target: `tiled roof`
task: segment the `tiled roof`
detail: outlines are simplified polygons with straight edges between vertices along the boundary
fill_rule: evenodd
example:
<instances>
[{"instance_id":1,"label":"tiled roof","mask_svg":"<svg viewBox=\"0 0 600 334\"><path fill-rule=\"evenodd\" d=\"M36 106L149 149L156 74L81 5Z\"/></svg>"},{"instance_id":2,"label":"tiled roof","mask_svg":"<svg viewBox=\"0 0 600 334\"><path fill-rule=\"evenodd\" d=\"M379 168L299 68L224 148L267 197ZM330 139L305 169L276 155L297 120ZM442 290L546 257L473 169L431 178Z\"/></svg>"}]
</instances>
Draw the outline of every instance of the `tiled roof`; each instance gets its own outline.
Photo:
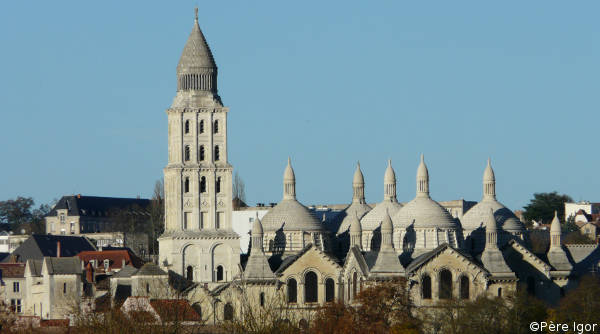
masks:
<instances>
[{"instance_id":1,"label":"tiled roof","mask_svg":"<svg viewBox=\"0 0 600 334\"><path fill-rule=\"evenodd\" d=\"M102 251L85 251L81 252L77 255L80 259L84 261L86 265L92 260L96 260L98 268L104 269L103 263L107 258L109 261L109 266L110 270L115 269L121 269L124 259L126 265L132 266L136 268L140 268L143 264L141 259L136 256L131 252L127 250L104 250Z\"/></svg>"},{"instance_id":2,"label":"tiled roof","mask_svg":"<svg viewBox=\"0 0 600 334\"><path fill-rule=\"evenodd\" d=\"M135 274L138 270L136 268L129 265L127 265L119 271L114 275L111 277L118 278L125 278L130 277Z\"/></svg>"},{"instance_id":3,"label":"tiled roof","mask_svg":"<svg viewBox=\"0 0 600 334\"><path fill-rule=\"evenodd\" d=\"M22 278L24 277L25 267L25 263L0 263L0 276L2 279L7 278Z\"/></svg>"},{"instance_id":4,"label":"tiled roof","mask_svg":"<svg viewBox=\"0 0 600 334\"><path fill-rule=\"evenodd\" d=\"M150 304L154 310L158 313L162 320L163 321L200 321L202 320L200 316L190 305L187 300L183 299L151 299Z\"/></svg>"},{"instance_id":5,"label":"tiled roof","mask_svg":"<svg viewBox=\"0 0 600 334\"><path fill-rule=\"evenodd\" d=\"M132 276L165 276L168 274L156 265L151 263L146 263Z\"/></svg>"}]
</instances>

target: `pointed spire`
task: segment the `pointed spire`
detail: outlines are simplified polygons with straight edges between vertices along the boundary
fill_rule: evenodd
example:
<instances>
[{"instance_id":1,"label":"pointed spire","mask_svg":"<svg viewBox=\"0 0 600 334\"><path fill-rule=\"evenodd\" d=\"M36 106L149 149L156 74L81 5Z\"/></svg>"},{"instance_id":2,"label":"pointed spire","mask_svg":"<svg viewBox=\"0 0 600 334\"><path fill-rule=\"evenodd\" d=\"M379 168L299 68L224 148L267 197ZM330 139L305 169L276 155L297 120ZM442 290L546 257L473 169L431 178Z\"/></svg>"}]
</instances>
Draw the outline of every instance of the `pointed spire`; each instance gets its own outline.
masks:
<instances>
[{"instance_id":1,"label":"pointed spire","mask_svg":"<svg viewBox=\"0 0 600 334\"><path fill-rule=\"evenodd\" d=\"M358 215L356 211L354 211L354 215L352 216L351 217L351 221L349 230L350 238L350 247L356 246L360 249L362 249L362 228Z\"/></svg>"},{"instance_id":2,"label":"pointed spire","mask_svg":"<svg viewBox=\"0 0 600 334\"><path fill-rule=\"evenodd\" d=\"M495 180L495 175L493 170L491 166L491 160L492 159L488 158L486 167L484 171L483 180L483 199L496 199L495 186L496 181Z\"/></svg>"},{"instance_id":3,"label":"pointed spire","mask_svg":"<svg viewBox=\"0 0 600 334\"><path fill-rule=\"evenodd\" d=\"M284 182L284 192L283 199L295 199L296 197L295 187L296 183L295 174L293 169L291 165L291 159L292 158L288 157L288 162L284 172L283 180Z\"/></svg>"},{"instance_id":4,"label":"pointed spire","mask_svg":"<svg viewBox=\"0 0 600 334\"><path fill-rule=\"evenodd\" d=\"M561 247L561 235L562 231L560 221L559 222L557 211L555 211L555 214L553 219L551 223L550 231L551 239L551 248L554 247Z\"/></svg>"},{"instance_id":5,"label":"pointed spire","mask_svg":"<svg viewBox=\"0 0 600 334\"><path fill-rule=\"evenodd\" d=\"M497 238L498 230L496 218L495 218L493 209L491 207L486 218L486 244L485 248L497 248Z\"/></svg>"},{"instance_id":6,"label":"pointed spire","mask_svg":"<svg viewBox=\"0 0 600 334\"><path fill-rule=\"evenodd\" d=\"M388 200L393 202L397 202L396 195L396 180L395 173L391 164L391 159L388 160L388 165L385 172L384 177L384 200Z\"/></svg>"},{"instance_id":7,"label":"pointed spire","mask_svg":"<svg viewBox=\"0 0 600 334\"><path fill-rule=\"evenodd\" d=\"M426 165L424 161L424 156L425 155L421 154L420 161L417 172L417 197L429 197L429 179L428 170Z\"/></svg>"},{"instance_id":8,"label":"pointed spire","mask_svg":"<svg viewBox=\"0 0 600 334\"><path fill-rule=\"evenodd\" d=\"M393 233L393 226L391 218L387 209L386 208L386 213L381 223L381 245L375 264L371 270L372 273L383 274L389 274L402 272L404 269L394 248L392 239Z\"/></svg>"},{"instance_id":9,"label":"pointed spire","mask_svg":"<svg viewBox=\"0 0 600 334\"><path fill-rule=\"evenodd\" d=\"M381 223L381 248L382 250L386 249L393 249L392 234L393 236L393 224L387 208L386 207L386 212L383 219Z\"/></svg>"},{"instance_id":10,"label":"pointed spire","mask_svg":"<svg viewBox=\"0 0 600 334\"><path fill-rule=\"evenodd\" d=\"M362 172L360 168L360 162L358 162L357 167L354 174L353 181L353 198L352 202L355 203L362 203L362 204L366 203L364 193L364 178Z\"/></svg>"},{"instance_id":11,"label":"pointed spire","mask_svg":"<svg viewBox=\"0 0 600 334\"><path fill-rule=\"evenodd\" d=\"M211 50L199 26L198 19L198 10L196 7L195 12L195 17L193 27L182 53L177 67L178 83L178 91L208 91L216 94L217 90L217 67Z\"/></svg>"},{"instance_id":12,"label":"pointed spire","mask_svg":"<svg viewBox=\"0 0 600 334\"><path fill-rule=\"evenodd\" d=\"M263 228L257 212L253 223L252 234L252 247L244 273L244 279L271 279L275 278L264 252L263 241Z\"/></svg>"}]
</instances>

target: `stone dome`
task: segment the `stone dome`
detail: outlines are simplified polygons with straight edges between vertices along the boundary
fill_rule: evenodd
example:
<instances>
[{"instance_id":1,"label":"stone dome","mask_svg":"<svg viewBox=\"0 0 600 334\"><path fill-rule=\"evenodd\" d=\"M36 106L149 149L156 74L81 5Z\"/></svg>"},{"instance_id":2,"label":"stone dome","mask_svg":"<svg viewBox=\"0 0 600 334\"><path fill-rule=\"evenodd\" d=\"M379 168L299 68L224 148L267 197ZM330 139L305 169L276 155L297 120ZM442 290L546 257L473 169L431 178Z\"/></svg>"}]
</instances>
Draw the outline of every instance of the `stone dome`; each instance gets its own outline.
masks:
<instances>
[{"instance_id":1,"label":"stone dome","mask_svg":"<svg viewBox=\"0 0 600 334\"><path fill-rule=\"evenodd\" d=\"M355 202L342 211L344 212L339 214L344 216L340 224L336 234L341 234L348 230L354 220L355 220L357 216L359 220L369 212L372 208L368 205L364 203Z\"/></svg>"},{"instance_id":2,"label":"stone dome","mask_svg":"<svg viewBox=\"0 0 600 334\"><path fill-rule=\"evenodd\" d=\"M294 199L285 199L269 210L262 219L263 228L265 232L275 232L281 228L285 231L325 231L324 227L316 218L309 209Z\"/></svg>"},{"instance_id":3,"label":"stone dome","mask_svg":"<svg viewBox=\"0 0 600 334\"><path fill-rule=\"evenodd\" d=\"M499 226L504 230L510 232L522 232L524 229L523 225L512 211L496 200L487 197L467 211L462 217L461 222L464 230L471 231L480 228L480 227L485 228L485 223L491 209L494 213L494 216Z\"/></svg>"},{"instance_id":4,"label":"stone dome","mask_svg":"<svg viewBox=\"0 0 600 334\"><path fill-rule=\"evenodd\" d=\"M361 219L361 224L363 231L372 231L377 229L388 213L392 217L402 208L402 204L393 201L386 200L380 203L379 203L371 210Z\"/></svg>"},{"instance_id":5,"label":"stone dome","mask_svg":"<svg viewBox=\"0 0 600 334\"><path fill-rule=\"evenodd\" d=\"M393 216L393 220L396 228L406 228L412 224L416 228L430 228L434 227L445 228L451 228L458 229L459 225L455 219L451 216L445 208L435 201L428 197L417 197L406 204Z\"/></svg>"}]
</instances>

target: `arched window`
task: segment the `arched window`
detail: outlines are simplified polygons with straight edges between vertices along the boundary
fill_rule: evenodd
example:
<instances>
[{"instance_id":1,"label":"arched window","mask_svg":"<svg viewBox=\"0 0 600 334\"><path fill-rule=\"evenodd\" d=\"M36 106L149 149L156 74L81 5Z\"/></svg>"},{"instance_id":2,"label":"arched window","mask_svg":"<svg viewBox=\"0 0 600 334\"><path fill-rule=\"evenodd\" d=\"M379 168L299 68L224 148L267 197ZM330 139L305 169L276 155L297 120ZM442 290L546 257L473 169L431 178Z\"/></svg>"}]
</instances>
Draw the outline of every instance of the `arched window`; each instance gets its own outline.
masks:
<instances>
[{"instance_id":1,"label":"arched window","mask_svg":"<svg viewBox=\"0 0 600 334\"><path fill-rule=\"evenodd\" d=\"M463 299L469 299L470 295L468 294L470 293L469 280L467 276L462 276L460 280L460 298Z\"/></svg>"},{"instance_id":2,"label":"arched window","mask_svg":"<svg viewBox=\"0 0 600 334\"><path fill-rule=\"evenodd\" d=\"M201 178L200 185L200 192L202 193L206 192L206 179L203 175Z\"/></svg>"},{"instance_id":3,"label":"arched window","mask_svg":"<svg viewBox=\"0 0 600 334\"><path fill-rule=\"evenodd\" d=\"M199 318L202 318L202 309L200 303L194 303L192 306L192 307L199 316Z\"/></svg>"},{"instance_id":4,"label":"arched window","mask_svg":"<svg viewBox=\"0 0 600 334\"><path fill-rule=\"evenodd\" d=\"M534 277L530 276L527 279L527 292L531 295L535 296L535 281Z\"/></svg>"},{"instance_id":5,"label":"arched window","mask_svg":"<svg viewBox=\"0 0 600 334\"><path fill-rule=\"evenodd\" d=\"M221 177L217 177L216 181L215 188L216 193L220 193L221 189Z\"/></svg>"},{"instance_id":6,"label":"arched window","mask_svg":"<svg viewBox=\"0 0 600 334\"><path fill-rule=\"evenodd\" d=\"M297 283L295 279L292 278L287 281L287 291L288 303L296 303L297 301Z\"/></svg>"},{"instance_id":7,"label":"arched window","mask_svg":"<svg viewBox=\"0 0 600 334\"><path fill-rule=\"evenodd\" d=\"M219 161L220 157L220 153L219 146L217 145L215 145L214 152L214 159L215 161Z\"/></svg>"},{"instance_id":8,"label":"arched window","mask_svg":"<svg viewBox=\"0 0 600 334\"><path fill-rule=\"evenodd\" d=\"M205 150L204 145L201 145L199 149L199 157L200 161L204 161L205 159Z\"/></svg>"},{"instance_id":9,"label":"arched window","mask_svg":"<svg viewBox=\"0 0 600 334\"><path fill-rule=\"evenodd\" d=\"M184 183L184 192L187 193L189 192L190 186L189 178L187 177L186 176Z\"/></svg>"},{"instance_id":10,"label":"arched window","mask_svg":"<svg viewBox=\"0 0 600 334\"><path fill-rule=\"evenodd\" d=\"M334 293L335 285L334 281L332 278L328 278L325 282L325 301L328 302L332 302L334 301L335 291Z\"/></svg>"},{"instance_id":11,"label":"arched window","mask_svg":"<svg viewBox=\"0 0 600 334\"><path fill-rule=\"evenodd\" d=\"M186 145L184 151L184 159L185 161L189 161L190 159L190 149L189 145Z\"/></svg>"},{"instance_id":12,"label":"arched window","mask_svg":"<svg viewBox=\"0 0 600 334\"><path fill-rule=\"evenodd\" d=\"M204 133L204 122L202 119L199 124L199 132L200 134Z\"/></svg>"},{"instance_id":13,"label":"arched window","mask_svg":"<svg viewBox=\"0 0 600 334\"><path fill-rule=\"evenodd\" d=\"M185 134L188 134L190 130L190 121L188 120L185 121L184 130Z\"/></svg>"},{"instance_id":14,"label":"arched window","mask_svg":"<svg viewBox=\"0 0 600 334\"><path fill-rule=\"evenodd\" d=\"M149 283L146 283L146 293L150 293L150 287Z\"/></svg>"},{"instance_id":15,"label":"arched window","mask_svg":"<svg viewBox=\"0 0 600 334\"><path fill-rule=\"evenodd\" d=\"M216 269L216 277L217 281L222 281L223 279L224 273L223 266L219 265Z\"/></svg>"},{"instance_id":16,"label":"arched window","mask_svg":"<svg viewBox=\"0 0 600 334\"><path fill-rule=\"evenodd\" d=\"M299 325L300 329L305 330L307 330L309 326L308 325L308 321L304 318L299 321Z\"/></svg>"},{"instance_id":17,"label":"arched window","mask_svg":"<svg viewBox=\"0 0 600 334\"><path fill-rule=\"evenodd\" d=\"M497 296L500 297L502 297L502 289L503 288L499 287L497 292Z\"/></svg>"},{"instance_id":18,"label":"arched window","mask_svg":"<svg viewBox=\"0 0 600 334\"><path fill-rule=\"evenodd\" d=\"M259 297L260 299L260 306L263 307L264 307L265 301L265 296L264 292L261 292Z\"/></svg>"},{"instance_id":19,"label":"arched window","mask_svg":"<svg viewBox=\"0 0 600 334\"><path fill-rule=\"evenodd\" d=\"M431 299L432 297L431 279L429 275L423 275L421 285L422 283L422 298L425 299Z\"/></svg>"},{"instance_id":20,"label":"arched window","mask_svg":"<svg viewBox=\"0 0 600 334\"><path fill-rule=\"evenodd\" d=\"M452 275L450 271L446 269L445 269L440 272L439 291L439 298L442 299L451 299L452 297Z\"/></svg>"},{"instance_id":21,"label":"arched window","mask_svg":"<svg viewBox=\"0 0 600 334\"><path fill-rule=\"evenodd\" d=\"M352 298L355 298L357 293L357 273L355 272L353 273L352 284Z\"/></svg>"},{"instance_id":22,"label":"arched window","mask_svg":"<svg viewBox=\"0 0 600 334\"><path fill-rule=\"evenodd\" d=\"M233 311L233 307L230 303L226 303L224 307L224 320L227 321L232 321L234 316L233 317L234 312Z\"/></svg>"},{"instance_id":23,"label":"arched window","mask_svg":"<svg viewBox=\"0 0 600 334\"><path fill-rule=\"evenodd\" d=\"M186 269L186 276L187 280L188 280L192 281L193 279L193 270L192 266L188 266Z\"/></svg>"},{"instance_id":24,"label":"arched window","mask_svg":"<svg viewBox=\"0 0 600 334\"><path fill-rule=\"evenodd\" d=\"M214 128L213 133L217 134L218 132L219 134L219 122L220 121L216 120L214 122Z\"/></svg>"},{"instance_id":25,"label":"arched window","mask_svg":"<svg viewBox=\"0 0 600 334\"><path fill-rule=\"evenodd\" d=\"M305 274L305 302L308 303L314 303L318 302L318 279L316 273L310 271Z\"/></svg>"}]
</instances>

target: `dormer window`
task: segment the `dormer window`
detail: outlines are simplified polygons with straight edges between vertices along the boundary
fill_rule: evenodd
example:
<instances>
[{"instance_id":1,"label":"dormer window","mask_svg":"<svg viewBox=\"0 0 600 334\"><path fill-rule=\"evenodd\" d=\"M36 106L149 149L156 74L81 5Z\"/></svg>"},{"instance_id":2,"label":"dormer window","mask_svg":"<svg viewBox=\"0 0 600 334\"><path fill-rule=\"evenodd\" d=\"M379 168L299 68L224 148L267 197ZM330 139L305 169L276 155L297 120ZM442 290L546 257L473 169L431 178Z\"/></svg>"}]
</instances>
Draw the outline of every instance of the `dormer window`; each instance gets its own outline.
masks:
<instances>
[{"instance_id":1,"label":"dormer window","mask_svg":"<svg viewBox=\"0 0 600 334\"><path fill-rule=\"evenodd\" d=\"M109 259L105 259L103 262L104 266L104 270L107 271L109 271L110 264L110 260Z\"/></svg>"}]
</instances>

